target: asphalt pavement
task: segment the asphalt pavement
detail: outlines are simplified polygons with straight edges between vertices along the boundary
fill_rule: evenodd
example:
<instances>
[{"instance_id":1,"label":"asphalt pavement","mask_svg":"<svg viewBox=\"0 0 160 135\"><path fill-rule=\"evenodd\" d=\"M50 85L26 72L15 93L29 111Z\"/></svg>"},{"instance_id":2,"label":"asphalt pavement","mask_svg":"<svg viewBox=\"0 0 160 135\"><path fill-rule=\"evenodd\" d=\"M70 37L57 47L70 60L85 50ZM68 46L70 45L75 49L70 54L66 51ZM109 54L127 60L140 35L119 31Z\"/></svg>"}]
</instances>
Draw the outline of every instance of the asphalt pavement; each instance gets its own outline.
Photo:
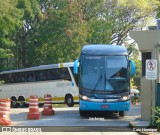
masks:
<instances>
[{"instance_id":1,"label":"asphalt pavement","mask_svg":"<svg viewBox=\"0 0 160 135\"><path fill-rule=\"evenodd\" d=\"M133 105L135 106L131 106L130 111L127 112L125 117L120 117L119 118L117 114L112 114L104 116L100 116L100 115L96 116L94 115L92 116L80 117L78 109L78 107L55 108L53 108L55 112L55 115L49 116L43 116L41 113L43 109L44 108L39 108L39 111L41 115L39 120L29 120L28 121L27 116L29 109L27 108L21 108L11 109L11 127L13 132L2 132L2 135L10 135L14 134L18 135L19 134L18 130L22 131L26 131L26 132L21 132L20 133L21 135L26 134L31 134L31 132L27 133L27 130L28 131L32 131L32 135L33 134L40 135L53 135L53 131L55 135L65 135L78 135L82 134L87 135L118 135L116 134L125 135L137 135L141 132L134 132L132 128L128 124L133 123L140 121L141 115L141 110L140 105ZM33 132L34 131L38 131L37 133ZM143 126L147 126L145 125L140 125ZM35 129L37 128L38 130Z\"/></svg>"}]
</instances>

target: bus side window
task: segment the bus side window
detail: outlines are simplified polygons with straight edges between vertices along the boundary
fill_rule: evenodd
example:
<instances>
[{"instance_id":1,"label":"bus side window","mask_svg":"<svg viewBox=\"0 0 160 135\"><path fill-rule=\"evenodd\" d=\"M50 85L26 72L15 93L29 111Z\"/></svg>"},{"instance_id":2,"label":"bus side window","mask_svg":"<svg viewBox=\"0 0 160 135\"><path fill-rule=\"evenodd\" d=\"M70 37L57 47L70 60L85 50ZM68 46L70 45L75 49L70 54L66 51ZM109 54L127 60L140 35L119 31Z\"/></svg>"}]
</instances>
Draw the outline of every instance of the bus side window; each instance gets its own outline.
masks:
<instances>
[{"instance_id":1,"label":"bus side window","mask_svg":"<svg viewBox=\"0 0 160 135\"><path fill-rule=\"evenodd\" d=\"M56 76L56 70L58 69L49 69L48 71L47 69L46 77L47 75L47 80L56 80L57 79Z\"/></svg>"},{"instance_id":2,"label":"bus side window","mask_svg":"<svg viewBox=\"0 0 160 135\"><path fill-rule=\"evenodd\" d=\"M60 69L56 68L52 70L55 72L53 72L53 76L54 80L60 80L61 78L60 73Z\"/></svg>"},{"instance_id":3,"label":"bus side window","mask_svg":"<svg viewBox=\"0 0 160 135\"><path fill-rule=\"evenodd\" d=\"M40 80L43 81L47 79L46 75L45 70L42 70L40 73Z\"/></svg>"},{"instance_id":4,"label":"bus side window","mask_svg":"<svg viewBox=\"0 0 160 135\"><path fill-rule=\"evenodd\" d=\"M51 80L51 77L49 80L50 72L49 70L38 70L36 71L35 72L35 80L38 81L42 81Z\"/></svg>"},{"instance_id":5,"label":"bus side window","mask_svg":"<svg viewBox=\"0 0 160 135\"><path fill-rule=\"evenodd\" d=\"M48 80L47 71L45 70L37 70L39 71L35 71L35 80L38 81L43 81Z\"/></svg>"},{"instance_id":6,"label":"bus side window","mask_svg":"<svg viewBox=\"0 0 160 135\"><path fill-rule=\"evenodd\" d=\"M60 69L61 79L71 81L71 78L69 73L68 68L60 68L59 71Z\"/></svg>"},{"instance_id":7,"label":"bus side window","mask_svg":"<svg viewBox=\"0 0 160 135\"><path fill-rule=\"evenodd\" d=\"M9 74L5 74L1 77L3 78L3 83L17 83L18 81L17 73L7 73Z\"/></svg>"},{"instance_id":8,"label":"bus side window","mask_svg":"<svg viewBox=\"0 0 160 135\"><path fill-rule=\"evenodd\" d=\"M7 77L8 74L3 74L2 76L2 80L4 83L8 83L10 82L6 80L8 80Z\"/></svg>"},{"instance_id":9,"label":"bus side window","mask_svg":"<svg viewBox=\"0 0 160 135\"><path fill-rule=\"evenodd\" d=\"M46 71L46 79L49 80L59 80L60 78L60 73L58 68L53 68L55 69L50 69Z\"/></svg>"},{"instance_id":10,"label":"bus side window","mask_svg":"<svg viewBox=\"0 0 160 135\"><path fill-rule=\"evenodd\" d=\"M34 72L28 72L27 75L27 80L28 82L32 82L35 81L35 77Z\"/></svg>"},{"instance_id":11,"label":"bus side window","mask_svg":"<svg viewBox=\"0 0 160 135\"><path fill-rule=\"evenodd\" d=\"M25 82L26 80L25 76L25 72L20 72L22 73L18 73L18 82Z\"/></svg>"},{"instance_id":12,"label":"bus side window","mask_svg":"<svg viewBox=\"0 0 160 135\"><path fill-rule=\"evenodd\" d=\"M40 71L38 70L36 71L35 72L35 79L36 81L40 81Z\"/></svg>"},{"instance_id":13,"label":"bus side window","mask_svg":"<svg viewBox=\"0 0 160 135\"><path fill-rule=\"evenodd\" d=\"M52 74L51 70L48 70L47 73L47 80L52 80Z\"/></svg>"},{"instance_id":14,"label":"bus side window","mask_svg":"<svg viewBox=\"0 0 160 135\"><path fill-rule=\"evenodd\" d=\"M18 80L17 76L17 73L13 73L11 79L11 83L17 83L17 78Z\"/></svg>"}]
</instances>

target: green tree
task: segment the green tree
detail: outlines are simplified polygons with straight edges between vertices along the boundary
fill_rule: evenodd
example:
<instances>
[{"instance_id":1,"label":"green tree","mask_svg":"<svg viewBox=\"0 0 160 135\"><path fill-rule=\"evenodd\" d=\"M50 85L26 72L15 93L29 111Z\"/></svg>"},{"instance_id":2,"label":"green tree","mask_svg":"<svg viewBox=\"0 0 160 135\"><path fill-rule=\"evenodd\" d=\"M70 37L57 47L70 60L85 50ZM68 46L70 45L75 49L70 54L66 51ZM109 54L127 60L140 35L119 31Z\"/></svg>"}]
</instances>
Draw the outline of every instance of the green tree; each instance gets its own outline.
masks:
<instances>
[{"instance_id":1,"label":"green tree","mask_svg":"<svg viewBox=\"0 0 160 135\"><path fill-rule=\"evenodd\" d=\"M134 30L139 29L145 26L145 25L144 21L149 17L153 16L153 15L155 12L155 10L159 4L160 3L156 0L133 0L135 1L127 0L106 0L105 3L106 11L105 9L106 20L110 20L112 25L110 26L112 30L112 40L110 43L118 44L122 44L124 40L128 37L128 33L130 30Z\"/></svg>"},{"instance_id":2,"label":"green tree","mask_svg":"<svg viewBox=\"0 0 160 135\"><path fill-rule=\"evenodd\" d=\"M49 1L41 1L44 6L43 15L44 13L45 18L41 25L40 32L40 37L41 47L38 52L40 56L41 64L45 64L61 62L72 61L78 57L82 45L86 43L86 32L87 34L86 27L86 23L83 19L83 15L81 10L81 6L79 5L78 1L74 1L68 0L69 1L63 0L57 0L51 1L47 0Z\"/></svg>"},{"instance_id":3,"label":"green tree","mask_svg":"<svg viewBox=\"0 0 160 135\"><path fill-rule=\"evenodd\" d=\"M108 43L121 45L128 36L128 32L131 30L140 29L146 25L147 24L143 23L147 21L149 17L153 17L154 13L155 15L155 10L159 4L159 0L133 0L135 1L127 0L97 0L96 2L93 0L84 0L81 4L82 10L84 15L84 19L87 23L88 33L87 42L96 44L99 43Z\"/></svg>"},{"instance_id":4,"label":"green tree","mask_svg":"<svg viewBox=\"0 0 160 135\"><path fill-rule=\"evenodd\" d=\"M111 37L112 35L111 30L112 32L110 25L111 27L111 21L107 19L106 19L108 15L105 15L105 11L104 0L96 0L98 1L92 0L85 0L82 2L80 2L80 6L81 5L84 18L83 18L87 23L87 32L88 30L87 38L87 42L88 44L92 44L109 43L111 41Z\"/></svg>"},{"instance_id":5,"label":"green tree","mask_svg":"<svg viewBox=\"0 0 160 135\"><path fill-rule=\"evenodd\" d=\"M39 23L43 18L43 17L40 4L39 3L37 0L18 0L17 8L19 8L22 12L23 10L23 18L22 16L21 22L23 22L23 26L17 33L15 37L16 47L13 49L14 53L14 59L16 66L16 68L20 68L32 66L34 65L34 61L36 53L36 48L38 44L37 42L38 40L37 38L39 33L38 28L39 30Z\"/></svg>"},{"instance_id":6,"label":"green tree","mask_svg":"<svg viewBox=\"0 0 160 135\"><path fill-rule=\"evenodd\" d=\"M17 1L15 0L6 0L4 1L0 1L0 35L0 69L1 70L9 68L9 59L14 56L12 51L11 49L16 45L14 39L14 35L22 26L22 22L20 21L23 14L23 12L17 8Z\"/></svg>"},{"instance_id":7,"label":"green tree","mask_svg":"<svg viewBox=\"0 0 160 135\"><path fill-rule=\"evenodd\" d=\"M135 42L128 44L130 43L126 42L125 45L128 51L129 55L129 59L134 61L136 65L136 73L131 79L131 88L135 88L140 89L140 84L141 70L141 66L140 53L139 55L140 51L139 53L138 48Z\"/></svg>"},{"instance_id":8,"label":"green tree","mask_svg":"<svg viewBox=\"0 0 160 135\"><path fill-rule=\"evenodd\" d=\"M135 1L127 0L83 0L85 1L77 0L26 0L9 0L3 1L0 4L4 5L0 11L4 14L0 18L1 35L0 40L1 46L4 45L1 49L1 56L3 53L3 59L5 56L5 64L3 60L3 67L11 68L20 68L38 65L43 64L48 64L52 63L72 61L79 57L80 51L83 45L88 44L110 43L117 44L127 44L123 41L125 41L129 31L135 29L142 27L145 19L149 16L153 14L158 5L157 0L133 0ZM8 19L6 24L6 19L5 13L9 19ZM5 9L6 3L8 3L7 7ZM9 25L10 22L13 25Z\"/></svg>"}]
</instances>

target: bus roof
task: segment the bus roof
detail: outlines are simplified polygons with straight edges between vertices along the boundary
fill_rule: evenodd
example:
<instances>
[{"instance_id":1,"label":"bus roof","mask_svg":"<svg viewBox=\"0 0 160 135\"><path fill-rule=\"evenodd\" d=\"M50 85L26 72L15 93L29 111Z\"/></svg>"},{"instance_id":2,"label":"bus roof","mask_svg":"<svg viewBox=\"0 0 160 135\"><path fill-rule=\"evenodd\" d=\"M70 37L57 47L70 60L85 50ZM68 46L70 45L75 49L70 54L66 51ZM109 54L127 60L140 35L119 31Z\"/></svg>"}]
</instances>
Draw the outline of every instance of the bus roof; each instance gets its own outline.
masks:
<instances>
[{"instance_id":1,"label":"bus roof","mask_svg":"<svg viewBox=\"0 0 160 135\"><path fill-rule=\"evenodd\" d=\"M113 45L103 44L96 44L94 45L85 45L82 49L82 50L81 54L86 55L128 55L127 50L124 46Z\"/></svg>"},{"instance_id":2,"label":"bus roof","mask_svg":"<svg viewBox=\"0 0 160 135\"><path fill-rule=\"evenodd\" d=\"M49 69L58 68L69 67L73 67L74 63L75 62L70 62L66 63L61 63L55 64L43 65L32 67L20 69L12 70L4 71L0 72L0 74L14 73L23 72L29 71L42 70Z\"/></svg>"}]
</instances>

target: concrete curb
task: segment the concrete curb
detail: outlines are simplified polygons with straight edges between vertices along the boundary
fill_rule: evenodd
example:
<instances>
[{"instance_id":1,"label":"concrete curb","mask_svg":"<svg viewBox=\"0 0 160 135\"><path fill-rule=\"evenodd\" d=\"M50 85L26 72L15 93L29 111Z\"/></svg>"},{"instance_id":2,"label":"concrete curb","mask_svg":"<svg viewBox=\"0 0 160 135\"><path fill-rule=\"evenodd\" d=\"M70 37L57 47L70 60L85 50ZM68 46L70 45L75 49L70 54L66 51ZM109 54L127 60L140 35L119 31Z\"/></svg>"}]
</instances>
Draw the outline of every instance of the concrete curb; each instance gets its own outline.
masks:
<instances>
[{"instance_id":1,"label":"concrete curb","mask_svg":"<svg viewBox=\"0 0 160 135\"><path fill-rule=\"evenodd\" d=\"M133 128L137 126L135 123L136 122L130 122L129 125L129 127ZM141 132L137 132L138 134L143 135L150 135L147 133Z\"/></svg>"},{"instance_id":2,"label":"concrete curb","mask_svg":"<svg viewBox=\"0 0 160 135\"><path fill-rule=\"evenodd\" d=\"M150 123L149 121L137 121L133 122L129 122L129 127L133 128L140 127L147 127L145 128L149 127ZM146 132L140 131L136 131L138 134L143 135L156 135L157 132ZM158 134L159 134L159 133L158 132Z\"/></svg>"}]
</instances>

